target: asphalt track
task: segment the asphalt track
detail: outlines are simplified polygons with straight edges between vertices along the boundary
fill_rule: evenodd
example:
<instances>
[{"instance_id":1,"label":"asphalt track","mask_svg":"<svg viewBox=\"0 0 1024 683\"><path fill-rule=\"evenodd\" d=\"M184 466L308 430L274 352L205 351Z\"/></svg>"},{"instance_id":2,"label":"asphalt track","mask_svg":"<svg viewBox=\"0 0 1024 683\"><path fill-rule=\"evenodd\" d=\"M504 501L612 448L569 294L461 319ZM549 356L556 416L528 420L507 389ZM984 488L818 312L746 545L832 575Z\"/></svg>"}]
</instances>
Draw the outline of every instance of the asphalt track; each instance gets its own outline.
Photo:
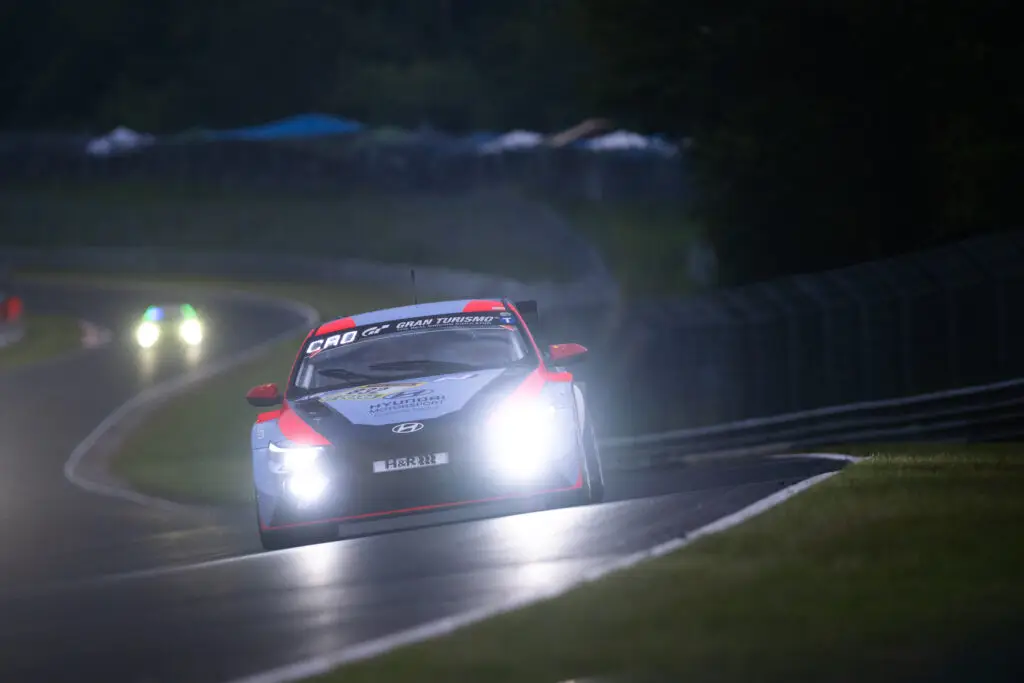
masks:
<instances>
[{"instance_id":1,"label":"asphalt track","mask_svg":"<svg viewBox=\"0 0 1024 683\"><path fill-rule=\"evenodd\" d=\"M417 517L389 533L271 553L260 552L250 510L230 510L212 517L168 512L82 491L65 480L62 469L70 452L110 412L144 388L183 372L193 363L231 356L302 321L296 314L260 304L239 302L212 295L191 300L208 311L208 344L202 359L166 358L155 364L143 363L128 337L134 316L156 299L175 300L175 295L34 285L23 289L28 310L74 314L115 330L115 342L106 347L0 375L0 521L0 681L218 682L325 653L428 621L563 583L600 564L680 536L807 477L842 467L839 461L755 459L666 470L608 474L608 502L601 505L468 520L463 513Z\"/></svg>"}]
</instances>

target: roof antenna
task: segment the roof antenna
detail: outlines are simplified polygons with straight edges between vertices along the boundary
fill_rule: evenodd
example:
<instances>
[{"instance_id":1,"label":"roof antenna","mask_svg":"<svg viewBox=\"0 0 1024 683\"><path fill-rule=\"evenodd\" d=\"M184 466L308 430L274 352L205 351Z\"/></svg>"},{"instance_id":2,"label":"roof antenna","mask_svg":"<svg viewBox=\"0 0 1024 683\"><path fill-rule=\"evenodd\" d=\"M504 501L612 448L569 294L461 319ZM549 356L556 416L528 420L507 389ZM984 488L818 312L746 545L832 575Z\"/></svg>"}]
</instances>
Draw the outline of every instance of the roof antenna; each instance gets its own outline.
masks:
<instances>
[{"instance_id":1,"label":"roof antenna","mask_svg":"<svg viewBox=\"0 0 1024 683\"><path fill-rule=\"evenodd\" d=\"M418 298L416 290L416 279L415 270L413 267L410 271L412 286L414 298L414 304L418 304Z\"/></svg>"}]
</instances>

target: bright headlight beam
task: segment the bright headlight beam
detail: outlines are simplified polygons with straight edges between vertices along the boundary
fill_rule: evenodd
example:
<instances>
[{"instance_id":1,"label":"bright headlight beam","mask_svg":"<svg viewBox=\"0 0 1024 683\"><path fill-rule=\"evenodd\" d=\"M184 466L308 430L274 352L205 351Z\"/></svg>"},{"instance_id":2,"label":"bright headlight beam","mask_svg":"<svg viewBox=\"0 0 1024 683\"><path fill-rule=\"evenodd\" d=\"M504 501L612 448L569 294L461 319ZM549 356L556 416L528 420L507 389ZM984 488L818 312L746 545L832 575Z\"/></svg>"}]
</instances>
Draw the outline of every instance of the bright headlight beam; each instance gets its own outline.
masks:
<instances>
[{"instance_id":1,"label":"bright headlight beam","mask_svg":"<svg viewBox=\"0 0 1024 683\"><path fill-rule=\"evenodd\" d=\"M488 427L489 450L496 460L496 465L507 474L518 477L530 477L540 472L549 458L556 440L557 409L544 399L517 401L503 404L491 416Z\"/></svg>"},{"instance_id":2,"label":"bright headlight beam","mask_svg":"<svg viewBox=\"0 0 1024 683\"><path fill-rule=\"evenodd\" d=\"M327 488L328 482L325 477L317 473L304 473L291 477L288 481L288 491L296 498L304 502L310 502L319 498Z\"/></svg>"},{"instance_id":3,"label":"bright headlight beam","mask_svg":"<svg viewBox=\"0 0 1024 683\"><path fill-rule=\"evenodd\" d=\"M308 472L314 470L321 453L321 449L317 447L284 447L271 443L269 446L271 470L277 473L287 473Z\"/></svg>"},{"instance_id":4,"label":"bright headlight beam","mask_svg":"<svg viewBox=\"0 0 1024 683\"><path fill-rule=\"evenodd\" d=\"M203 336L202 327L199 321L195 319L187 319L182 322L179 328L179 334L183 341L190 345L196 345L202 342Z\"/></svg>"},{"instance_id":5,"label":"bright headlight beam","mask_svg":"<svg viewBox=\"0 0 1024 683\"><path fill-rule=\"evenodd\" d=\"M144 348L149 348L153 346L159 338L160 334L160 329L158 325L149 321L140 324L136 331L136 339L139 345Z\"/></svg>"}]
</instances>

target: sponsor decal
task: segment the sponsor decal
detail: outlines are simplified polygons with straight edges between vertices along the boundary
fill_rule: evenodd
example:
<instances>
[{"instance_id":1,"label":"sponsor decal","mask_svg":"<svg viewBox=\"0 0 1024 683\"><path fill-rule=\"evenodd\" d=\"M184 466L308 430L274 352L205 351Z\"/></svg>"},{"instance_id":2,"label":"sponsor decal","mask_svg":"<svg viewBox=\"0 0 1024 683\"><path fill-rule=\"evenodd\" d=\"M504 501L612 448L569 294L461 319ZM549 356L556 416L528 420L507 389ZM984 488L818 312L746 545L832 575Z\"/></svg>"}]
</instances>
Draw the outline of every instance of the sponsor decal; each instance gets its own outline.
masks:
<instances>
[{"instance_id":1,"label":"sponsor decal","mask_svg":"<svg viewBox=\"0 0 1024 683\"><path fill-rule=\"evenodd\" d=\"M372 338L384 334L403 331L435 328L498 324L500 322L513 322L507 310L491 315L469 314L454 314L446 316L434 316L408 319L358 327L309 341L305 349L305 355L312 357L324 351L346 345L360 340Z\"/></svg>"},{"instance_id":2,"label":"sponsor decal","mask_svg":"<svg viewBox=\"0 0 1024 683\"><path fill-rule=\"evenodd\" d=\"M386 402L371 404L369 408L369 414L374 415L391 414L406 411L414 410L419 411L439 408L445 402L446 397L442 395L432 395L409 398L403 398L391 400L386 400Z\"/></svg>"},{"instance_id":3,"label":"sponsor decal","mask_svg":"<svg viewBox=\"0 0 1024 683\"><path fill-rule=\"evenodd\" d=\"M413 389L411 390L407 390L385 396L385 400L393 400L419 397L435 393L433 389Z\"/></svg>"},{"instance_id":4,"label":"sponsor decal","mask_svg":"<svg viewBox=\"0 0 1024 683\"><path fill-rule=\"evenodd\" d=\"M336 334L313 341L309 343L306 349L307 355L314 355L328 349L354 342L358 336L358 330L349 330L341 334Z\"/></svg>"},{"instance_id":5,"label":"sponsor decal","mask_svg":"<svg viewBox=\"0 0 1024 683\"><path fill-rule=\"evenodd\" d=\"M380 333L391 327L391 323L387 323L380 325L376 325L363 329L360 334L361 338L365 337L378 335Z\"/></svg>"},{"instance_id":6,"label":"sponsor decal","mask_svg":"<svg viewBox=\"0 0 1024 683\"><path fill-rule=\"evenodd\" d=\"M489 316L480 315L455 315L451 316L443 316L401 321L396 324L395 330L406 330L448 326L471 325L493 324L498 316L491 315Z\"/></svg>"},{"instance_id":7,"label":"sponsor decal","mask_svg":"<svg viewBox=\"0 0 1024 683\"><path fill-rule=\"evenodd\" d=\"M415 422L413 423L404 423L396 425L392 428L392 432L398 434L403 434L414 433L422 430L424 426L422 423Z\"/></svg>"},{"instance_id":8,"label":"sponsor decal","mask_svg":"<svg viewBox=\"0 0 1024 683\"><path fill-rule=\"evenodd\" d=\"M319 401L328 402L338 400L377 400L420 386L424 382L396 382L394 383L381 383L343 389L320 396Z\"/></svg>"},{"instance_id":9,"label":"sponsor decal","mask_svg":"<svg viewBox=\"0 0 1024 683\"><path fill-rule=\"evenodd\" d=\"M448 464L448 452L441 452L430 454L413 456L377 461L373 462L373 469L374 473L380 473L390 471L442 465Z\"/></svg>"}]
</instances>

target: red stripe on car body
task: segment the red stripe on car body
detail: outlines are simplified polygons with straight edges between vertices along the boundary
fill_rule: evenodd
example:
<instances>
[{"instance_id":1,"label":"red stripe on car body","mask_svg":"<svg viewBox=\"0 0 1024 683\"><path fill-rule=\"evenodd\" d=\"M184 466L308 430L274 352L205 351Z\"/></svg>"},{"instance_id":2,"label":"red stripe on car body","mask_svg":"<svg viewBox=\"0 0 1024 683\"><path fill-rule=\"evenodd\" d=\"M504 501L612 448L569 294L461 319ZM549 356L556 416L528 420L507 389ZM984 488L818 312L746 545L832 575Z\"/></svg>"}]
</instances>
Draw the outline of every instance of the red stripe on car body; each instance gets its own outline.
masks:
<instances>
[{"instance_id":1,"label":"red stripe on car body","mask_svg":"<svg viewBox=\"0 0 1024 683\"><path fill-rule=\"evenodd\" d=\"M497 311L505 311L505 305L500 301L494 300L471 300L463 308L462 313L479 313Z\"/></svg>"},{"instance_id":2,"label":"red stripe on car body","mask_svg":"<svg viewBox=\"0 0 1024 683\"><path fill-rule=\"evenodd\" d=\"M297 445L308 446L315 446L330 445L330 441L312 427L300 416L286 405L280 412L278 419L278 425L284 437L291 442Z\"/></svg>"},{"instance_id":3,"label":"red stripe on car body","mask_svg":"<svg viewBox=\"0 0 1024 683\"><path fill-rule=\"evenodd\" d=\"M354 319L350 317L346 317L327 322L321 325L316 331L316 335L319 336L349 329L356 327Z\"/></svg>"}]
</instances>

